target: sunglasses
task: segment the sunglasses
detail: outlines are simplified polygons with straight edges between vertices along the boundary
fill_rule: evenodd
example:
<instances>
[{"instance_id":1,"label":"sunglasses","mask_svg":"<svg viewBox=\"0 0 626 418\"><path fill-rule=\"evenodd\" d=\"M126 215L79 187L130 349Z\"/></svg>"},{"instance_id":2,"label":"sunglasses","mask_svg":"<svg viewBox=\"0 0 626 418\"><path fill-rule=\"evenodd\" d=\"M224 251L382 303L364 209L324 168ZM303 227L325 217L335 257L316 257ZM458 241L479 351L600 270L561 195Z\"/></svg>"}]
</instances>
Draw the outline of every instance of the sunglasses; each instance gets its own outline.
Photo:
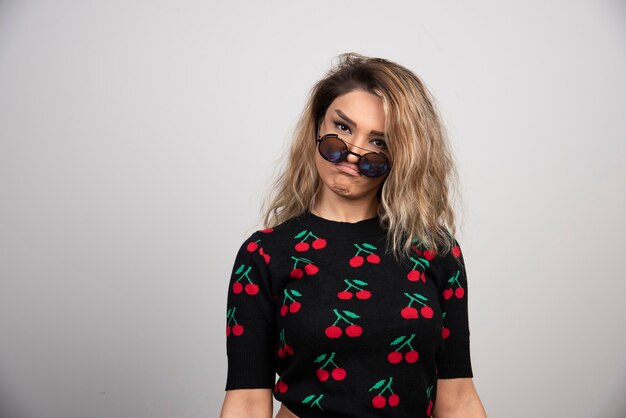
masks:
<instances>
[{"instance_id":1,"label":"sunglasses","mask_svg":"<svg viewBox=\"0 0 626 418\"><path fill-rule=\"evenodd\" d=\"M359 157L357 164L360 173L368 177L377 177L386 174L390 167L390 163L386 155L381 152L370 152L363 154L358 154L349 150L347 143L340 138L335 134L328 134L317 138L316 141L320 155L326 160L332 163L338 163L346 160L349 153Z\"/></svg>"}]
</instances>

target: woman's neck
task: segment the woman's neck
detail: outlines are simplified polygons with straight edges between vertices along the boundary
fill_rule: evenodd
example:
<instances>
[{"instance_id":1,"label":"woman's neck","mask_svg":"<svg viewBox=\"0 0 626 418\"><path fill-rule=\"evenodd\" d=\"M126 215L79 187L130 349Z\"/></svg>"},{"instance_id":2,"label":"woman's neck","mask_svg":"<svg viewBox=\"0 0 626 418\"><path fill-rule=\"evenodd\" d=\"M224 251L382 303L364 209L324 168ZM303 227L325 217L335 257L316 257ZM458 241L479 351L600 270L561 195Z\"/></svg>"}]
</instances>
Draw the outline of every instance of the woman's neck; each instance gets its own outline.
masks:
<instances>
[{"instance_id":1,"label":"woman's neck","mask_svg":"<svg viewBox=\"0 0 626 418\"><path fill-rule=\"evenodd\" d=\"M377 216L378 203L373 201L371 205L365 206L366 205L343 206L339 207L335 206L321 204L316 202L310 210L311 213L322 218L340 222L347 222L354 223Z\"/></svg>"}]
</instances>

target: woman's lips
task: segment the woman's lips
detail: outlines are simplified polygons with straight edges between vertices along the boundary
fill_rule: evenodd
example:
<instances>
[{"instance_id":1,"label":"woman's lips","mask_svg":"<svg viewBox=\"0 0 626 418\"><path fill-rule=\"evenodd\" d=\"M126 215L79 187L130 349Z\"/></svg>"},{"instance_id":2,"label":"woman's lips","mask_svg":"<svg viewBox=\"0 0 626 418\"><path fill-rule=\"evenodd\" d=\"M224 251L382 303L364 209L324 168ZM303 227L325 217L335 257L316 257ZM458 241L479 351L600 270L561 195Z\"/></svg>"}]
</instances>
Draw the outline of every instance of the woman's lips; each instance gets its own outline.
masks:
<instances>
[{"instance_id":1,"label":"woman's lips","mask_svg":"<svg viewBox=\"0 0 626 418\"><path fill-rule=\"evenodd\" d=\"M336 165L339 170L344 172L353 176L357 176L357 177L361 175L358 171L355 165L352 165L344 163L338 163Z\"/></svg>"}]
</instances>

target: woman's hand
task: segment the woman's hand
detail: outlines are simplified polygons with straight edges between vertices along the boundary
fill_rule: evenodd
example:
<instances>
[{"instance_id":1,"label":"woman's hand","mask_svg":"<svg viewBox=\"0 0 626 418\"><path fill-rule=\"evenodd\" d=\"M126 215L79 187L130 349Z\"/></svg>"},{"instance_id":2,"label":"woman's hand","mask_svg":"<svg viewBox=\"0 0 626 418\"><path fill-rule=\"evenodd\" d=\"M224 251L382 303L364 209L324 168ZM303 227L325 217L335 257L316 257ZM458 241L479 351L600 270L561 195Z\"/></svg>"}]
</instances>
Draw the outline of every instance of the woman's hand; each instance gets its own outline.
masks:
<instances>
[{"instance_id":1,"label":"woman's hand","mask_svg":"<svg viewBox=\"0 0 626 418\"><path fill-rule=\"evenodd\" d=\"M474 385L472 378L452 378L448 379L438 379L437 384L437 395L433 414L433 418L486 418L486 413Z\"/></svg>"},{"instance_id":2,"label":"woman's hand","mask_svg":"<svg viewBox=\"0 0 626 418\"><path fill-rule=\"evenodd\" d=\"M220 415L220 418L272 418L273 410L272 389L268 388L259 388L255 389L241 389L227 390Z\"/></svg>"}]
</instances>

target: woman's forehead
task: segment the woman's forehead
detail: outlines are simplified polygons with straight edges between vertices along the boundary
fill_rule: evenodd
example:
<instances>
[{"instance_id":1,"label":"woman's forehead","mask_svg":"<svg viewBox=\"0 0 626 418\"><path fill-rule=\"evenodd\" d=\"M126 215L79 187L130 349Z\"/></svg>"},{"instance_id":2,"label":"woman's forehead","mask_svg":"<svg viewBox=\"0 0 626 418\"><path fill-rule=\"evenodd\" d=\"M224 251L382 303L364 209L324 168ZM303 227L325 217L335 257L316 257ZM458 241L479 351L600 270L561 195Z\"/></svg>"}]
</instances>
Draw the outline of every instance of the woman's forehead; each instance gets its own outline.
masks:
<instances>
[{"instance_id":1,"label":"woman's forehead","mask_svg":"<svg viewBox=\"0 0 626 418\"><path fill-rule=\"evenodd\" d=\"M377 131L379 134L384 132L385 120L385 116L382 101L378 96L361 90L356 90L337 97L331 104L327 110L326 116L334 118L338 117L351 124L356 128Z\"/></svg>"}]
</instances>

